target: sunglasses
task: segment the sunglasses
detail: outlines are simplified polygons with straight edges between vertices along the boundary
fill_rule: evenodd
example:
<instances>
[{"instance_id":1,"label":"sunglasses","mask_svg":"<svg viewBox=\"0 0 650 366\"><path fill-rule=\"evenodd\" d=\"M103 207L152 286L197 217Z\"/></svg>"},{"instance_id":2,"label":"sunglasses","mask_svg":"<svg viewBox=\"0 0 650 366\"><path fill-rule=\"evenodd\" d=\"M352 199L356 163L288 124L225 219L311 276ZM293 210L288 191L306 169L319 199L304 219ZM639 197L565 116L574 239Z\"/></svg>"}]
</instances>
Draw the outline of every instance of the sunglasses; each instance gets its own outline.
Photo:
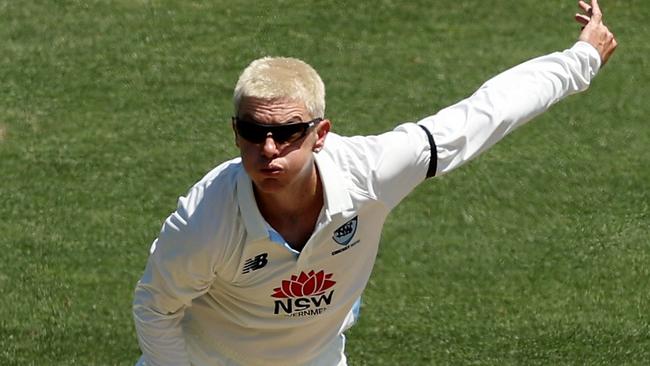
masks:
<instances>
[{"instance_id":1,"label":"sunglasses","mask_svg":"<svg viewBox=\"0 0 650 366\"><path fill-rule=\"evenodd\" d=\"M279 144L286 143L292 143L301 139L307 134L308 130L323 120L322 118L318 118L305 122L295 122L280 124L263 124L233 116L232 120L238 134L244 139L252 143L263 143L270 134L274 141Z\"/></svg>"}]
</instances>

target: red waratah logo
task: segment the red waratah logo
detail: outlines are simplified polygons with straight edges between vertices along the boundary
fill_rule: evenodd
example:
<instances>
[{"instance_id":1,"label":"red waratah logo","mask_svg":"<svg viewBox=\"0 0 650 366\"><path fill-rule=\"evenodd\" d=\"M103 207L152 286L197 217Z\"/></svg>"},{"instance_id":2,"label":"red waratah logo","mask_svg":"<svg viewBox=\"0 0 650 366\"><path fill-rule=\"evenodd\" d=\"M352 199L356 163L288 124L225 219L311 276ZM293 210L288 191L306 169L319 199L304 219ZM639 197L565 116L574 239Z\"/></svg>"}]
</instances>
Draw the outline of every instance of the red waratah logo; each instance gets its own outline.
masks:
<instances>
[{"instance_id":1,"label":"red waratah logo","mask_svg":"<svg viewBox=\"0 0 650 366\"><path fill-rule=\"evenodd\" d=\"M327 274L322 270L318 272L312 270L307 274L301 271L300 275L292 275L290 280L283 280L281 286L282 287L275 288L272 297L279 298L291 298L322 295L325 291L334 286L336 282L330 279L334 274Z\"/></svg>"}]
</instances>

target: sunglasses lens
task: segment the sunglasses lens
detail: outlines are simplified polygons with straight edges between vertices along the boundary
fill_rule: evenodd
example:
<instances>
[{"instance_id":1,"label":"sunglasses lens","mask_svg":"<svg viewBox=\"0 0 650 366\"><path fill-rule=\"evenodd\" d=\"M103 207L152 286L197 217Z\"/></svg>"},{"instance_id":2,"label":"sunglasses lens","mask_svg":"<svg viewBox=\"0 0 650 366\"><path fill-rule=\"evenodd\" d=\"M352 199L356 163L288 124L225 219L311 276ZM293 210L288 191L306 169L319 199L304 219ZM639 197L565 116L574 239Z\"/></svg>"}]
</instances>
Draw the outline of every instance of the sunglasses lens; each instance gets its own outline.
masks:
<instances>
[{"instance_id":1,"label":"sunglasses lens","mask_svg":"<svg viewBox=\"0 0 650 366\"><path fill-rule=\"evenodd\" d=\"M302 124L296 124L294 125L287 125L274 127L272 131L272 135L275 141L279 143L290 142L296 141L303 136L306 129L306 126Z\"/></svg>"},{"instance_id":2,"label":"sunglasses lens","mask_svg":"<svg viewBox=\"0 0 650 366\"><path fill-rule=\"evenodd\" d=\"M255 143L260 143L264 141L267 135L267 130L263 127L251 122L239 119L236 119L236 129L240 136L249 141Z\"/></svg>"}]
</instances>

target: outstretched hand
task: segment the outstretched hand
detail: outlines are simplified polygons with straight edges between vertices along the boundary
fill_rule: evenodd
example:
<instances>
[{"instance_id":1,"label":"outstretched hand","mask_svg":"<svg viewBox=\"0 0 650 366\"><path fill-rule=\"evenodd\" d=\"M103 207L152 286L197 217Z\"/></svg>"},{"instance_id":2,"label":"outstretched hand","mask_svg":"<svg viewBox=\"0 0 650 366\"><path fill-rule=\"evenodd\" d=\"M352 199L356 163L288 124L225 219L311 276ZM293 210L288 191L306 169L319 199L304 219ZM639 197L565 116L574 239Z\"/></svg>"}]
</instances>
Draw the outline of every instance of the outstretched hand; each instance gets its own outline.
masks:
<instances>
[{"instance_id":1,"label":"outstretched hand","mask_svg":"<svg viewBox=\"0 0 650 366\"><path fill-rule=\"evenodd\" d=\"M594 46L601 56L603 66L615 50L618 44L613 34L603 23L603 15L597 0L591 0L591 5L582 0L577 3L586 14L575 14L575 20L584 26L578 40L587 42Z\"/></svg>"}]
</instances>

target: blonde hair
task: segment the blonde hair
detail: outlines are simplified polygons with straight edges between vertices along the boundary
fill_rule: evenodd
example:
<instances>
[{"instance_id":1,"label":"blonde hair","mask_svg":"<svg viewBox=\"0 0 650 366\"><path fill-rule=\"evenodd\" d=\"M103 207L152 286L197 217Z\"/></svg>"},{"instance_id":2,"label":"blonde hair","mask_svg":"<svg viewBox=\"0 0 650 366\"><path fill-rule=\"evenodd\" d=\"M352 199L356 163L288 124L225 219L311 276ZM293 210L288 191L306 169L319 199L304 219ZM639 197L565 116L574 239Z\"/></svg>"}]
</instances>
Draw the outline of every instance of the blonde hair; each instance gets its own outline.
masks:
<instances>
[{"instance_id":1,"label":"blonde hair","mask_svg":"<svg viewBox=\"0 0 650 366\"><path fill-rule=\"evenodd\" d=\"M298 59L282 57L264 57L253 61L246 67L240 76L235 87L233 98L235 114L238 114L242 98L249 97L271 100L276 99L288 99L299 102L304 102L307 109L313 118L324 117L325 105L325 89L323 81L315 70L308 64Z\"/></svg>"}]
</instances>

